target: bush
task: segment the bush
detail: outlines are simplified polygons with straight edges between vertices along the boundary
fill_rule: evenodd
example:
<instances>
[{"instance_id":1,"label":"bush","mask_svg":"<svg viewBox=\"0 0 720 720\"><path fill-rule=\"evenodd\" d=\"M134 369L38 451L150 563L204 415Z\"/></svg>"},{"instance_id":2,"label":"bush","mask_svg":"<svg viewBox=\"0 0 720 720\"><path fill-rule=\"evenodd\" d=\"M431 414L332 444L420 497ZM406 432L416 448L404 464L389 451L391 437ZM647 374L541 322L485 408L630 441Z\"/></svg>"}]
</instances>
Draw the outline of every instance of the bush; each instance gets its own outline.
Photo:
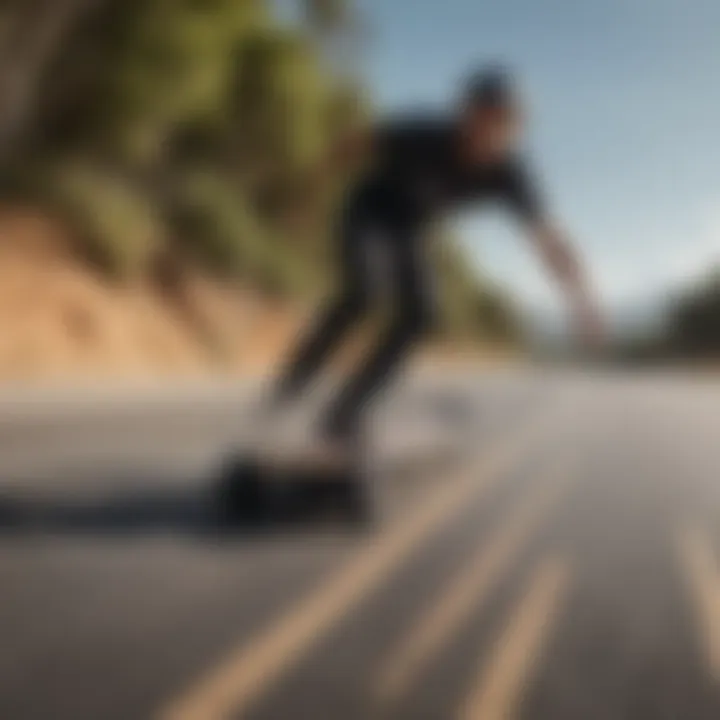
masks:
<instances>
[{"instance_id":1,"label":"bush","mask_svg":"<svg viewBox=\"0 0 720 720\"><path fill-rule=\"evenodd\" d=\"M51 211L74 230L81 255L116 279L127 280L142 276L164 241L165 229L153 199L138 186L108 171L84 163L74 162L37 167L24 173L23 178L18 178L15 187L20 194Z\"/></svg>"},{"instance_id":2,"label":"bush","mask_svg":"<svg viewBox=\"0 0 720 720\"><path fill-rule=\"evenodd\" d=\"M255 215L250 205L239 190L222 176L208 172L190 173L181 181L173 204L171 222L175 242L198 262L215 273L244 279L266 292L282 296L304 294L317 283L317 278L306 259L292 248L281 242Z\"/></svg>"}]
</instances>

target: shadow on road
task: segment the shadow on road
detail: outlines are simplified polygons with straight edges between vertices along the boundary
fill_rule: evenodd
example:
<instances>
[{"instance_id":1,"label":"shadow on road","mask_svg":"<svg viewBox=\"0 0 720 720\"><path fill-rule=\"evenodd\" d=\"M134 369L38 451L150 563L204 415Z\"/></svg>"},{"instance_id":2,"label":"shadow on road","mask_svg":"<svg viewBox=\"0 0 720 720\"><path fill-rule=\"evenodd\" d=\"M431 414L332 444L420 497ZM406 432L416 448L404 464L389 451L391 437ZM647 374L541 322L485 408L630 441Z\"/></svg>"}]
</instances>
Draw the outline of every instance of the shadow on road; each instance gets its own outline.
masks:
<instances>
[{"instance_id":1,"label":"shadow on road","mask_svg":"<svg viewBox=\"0 0 720 720\"><path fill-rule=\"evenodd\" d=\"M0 477L0 512L0 537L34 534L59 535L119 535L180 534L208 538L256 538L268 535L315 532L327 529L354 531L370 525L389 495L408 497L462 463L462 453L447 448L428 452L420 452L386 462L361 485L373 517L365 515L361 521L347 512L347 499L312 485L296 488L274 499L272 514L241 519L228 516L227 478L216 470L190 478L180 473L158 473L142 468L111 472L106 470L74 472L66 468L52 479L52 486L45 481L39 489L36 483Z\"/></svg>"},{"instance_id":2,"label":"shadow on road","mask_svg":"<svg viewBox=\"0 0 720 720\"><path fill-rule=\"evenodd\" d=\"M32 493L32 497L14 495L9 493L0 494L0 532L47 531L51 532L132 533L159 530L169 530L187 532L200 532L212 527L214 511L211 496L171 487L149 491L138 491L101 498L84 498L77 493L62 497ZM114 484L122 481L115 477ZM132 479L137 482L137 475Z\"/></svg>"},{"instance_id":3,"label":"shadow on road","mask_svg":"<svg viewBox=\"0 0 720 720\"><path fill-rule=\"evenodd\" d=\"M314 498L297 498L283 506L283 511L261 519L240 521L228 519L219 481L213 477L188 487L187 482L180 487L173 477L147 477L148 490L136 489L106 493L101 497L87 497L87 493L65 493L61 496L50 493L20 493L0 492L0 536L13 536L33 534L129 536L157 534L183 534L206 539L255 538L289 532L295 533L312 532L328 527L342 527L341 519L333 516L332 508ZM122 486L124 478L115 476L107 483L116 488ZM139 474L133 474L127 478L137 488Z\"/></svg>"},{"instance_id":4,"label":"shadow on road","mask_svg":"<svg viewBox=\"0 0 720 720\"><path fill-rule=\"evenodd\" d=\"M223 479L218 468L208 468L189 477L187 470L164 470L140 460L138 464L119 467L101 460L97 468L80 461L80 467L54 465L50 457L39 476L28 470L21 476L0 472L0 536L18 536L32 534L61 535L120 535L181 534L209 538L243 537L254 538L269 534L315 532L328 528L357 530L358 522L352 522L334 500L312 491L296 493L279 503L279 511L254 522L227 521L227 498L223 494ZM427 392L414 394L402 404L392 424L380 432L398 433L410 417L416 425L424 417L441 434L454 438L454 442L431 446L422 438L416 439L398 455L385 458L366 472L372 515L378 507L387 505L387 495L407 497L429 482L434 482L462 461L461 446L477 443L478 408L468 397Z\"/></svg>"}]
</instances>

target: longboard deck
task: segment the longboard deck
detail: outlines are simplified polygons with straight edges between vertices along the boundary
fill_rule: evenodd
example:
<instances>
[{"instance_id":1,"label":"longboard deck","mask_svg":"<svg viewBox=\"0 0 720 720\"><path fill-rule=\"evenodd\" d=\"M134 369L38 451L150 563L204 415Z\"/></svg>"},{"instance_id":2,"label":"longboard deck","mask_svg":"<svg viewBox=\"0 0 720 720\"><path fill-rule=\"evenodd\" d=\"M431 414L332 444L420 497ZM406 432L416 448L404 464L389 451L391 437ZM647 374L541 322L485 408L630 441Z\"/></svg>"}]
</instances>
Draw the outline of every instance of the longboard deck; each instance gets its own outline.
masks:
<instances>
[{"instance_id":1,"label":"longboard deck","mask_svg":"<svg viewBox=\"0 0 720 720\"><path fill-rule=\"evenodd\" d=\"M331 509L333 516L341 515L343 520L364 524L371 518L369 491L361 470L356 466L341 468L323 468L312 464L298 465L290 457L277 455L270 457L250 453L230 455L222 468L218 496L219 509L224 522L235 525L249 524L254 525L278 522L310 520L318 516L326 516Z\"/></svg>"}]
</instances>

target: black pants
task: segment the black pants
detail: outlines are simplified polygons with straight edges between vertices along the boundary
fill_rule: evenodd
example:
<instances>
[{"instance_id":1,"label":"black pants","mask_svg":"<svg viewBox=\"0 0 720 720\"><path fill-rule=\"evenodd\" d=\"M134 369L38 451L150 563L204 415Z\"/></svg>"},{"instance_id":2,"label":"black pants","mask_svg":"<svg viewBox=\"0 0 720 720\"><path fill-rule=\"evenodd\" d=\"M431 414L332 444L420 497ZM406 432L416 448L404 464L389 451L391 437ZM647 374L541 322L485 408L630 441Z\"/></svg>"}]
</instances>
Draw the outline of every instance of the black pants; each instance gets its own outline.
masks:
<instances>
[{"instance_id":1,"label":"black pants","mask_svg":"<svg viewBox=\"0 0 720 720\"><path fill-rule=\"evenodd\" d=\"M352 328L363 320L377 298L377 291L383 280L391 305L390 323L376 346L361 363L332 400L323 421L322 431L331 437L350 438L358 429L362 414L378 391L391 379L412 347L432 326L435 306L425 244L420 236L418 224L359 201L351 201L343 214L339 237L341 283L339 293L321 311L313 326L297 347L276 389L276 399L280 402L294 398L314 376Z\"/></svg>"}]
</instances>

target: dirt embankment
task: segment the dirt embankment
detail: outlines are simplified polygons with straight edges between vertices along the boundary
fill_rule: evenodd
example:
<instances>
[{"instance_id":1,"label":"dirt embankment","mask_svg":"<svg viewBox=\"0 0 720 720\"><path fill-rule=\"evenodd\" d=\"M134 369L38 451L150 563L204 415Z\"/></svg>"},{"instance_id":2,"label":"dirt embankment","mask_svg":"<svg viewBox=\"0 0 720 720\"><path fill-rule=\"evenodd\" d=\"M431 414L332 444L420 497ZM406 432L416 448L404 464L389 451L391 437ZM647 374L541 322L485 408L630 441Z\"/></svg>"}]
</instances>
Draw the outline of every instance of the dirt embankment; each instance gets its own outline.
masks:
<instances>
[{"instance_id":1,"label":"dirt embankment","mask_svg":"<svg viewBox=\"0 0 720 720\"><path fill-rule=\"evenodd\" d=\"M0 214L0 381L38 378L104 376L157 376L260 371L273 362L292 337L302 314L268 303L237 287L225 286L198 274L187 273L170 288L152 279L128 285L113 284L77 256L67 235L53 222L34 213L13 211Z\"/></svg>"},{"instance_id":2,"label":"dirt embankment","mask_svg":"<svg viewBox=\"0 0 720 720\"><path fill-rule=\"evenodd\" d=\"M264 373L279 359L307 318L308 310L274 304L245 289L187 271L169 281L162 276L130 284L111 283L75 252L71 238L54 222L33 212L0 211L0 382L40 379L199 376L215 373L239 374ZM504 348L476 347L466 349L442 343L429 348L420 358L433 360L503 363L513 356ZM343 356L348 360L364 345L362 334Z\"/></svg>"}]
</instances>

